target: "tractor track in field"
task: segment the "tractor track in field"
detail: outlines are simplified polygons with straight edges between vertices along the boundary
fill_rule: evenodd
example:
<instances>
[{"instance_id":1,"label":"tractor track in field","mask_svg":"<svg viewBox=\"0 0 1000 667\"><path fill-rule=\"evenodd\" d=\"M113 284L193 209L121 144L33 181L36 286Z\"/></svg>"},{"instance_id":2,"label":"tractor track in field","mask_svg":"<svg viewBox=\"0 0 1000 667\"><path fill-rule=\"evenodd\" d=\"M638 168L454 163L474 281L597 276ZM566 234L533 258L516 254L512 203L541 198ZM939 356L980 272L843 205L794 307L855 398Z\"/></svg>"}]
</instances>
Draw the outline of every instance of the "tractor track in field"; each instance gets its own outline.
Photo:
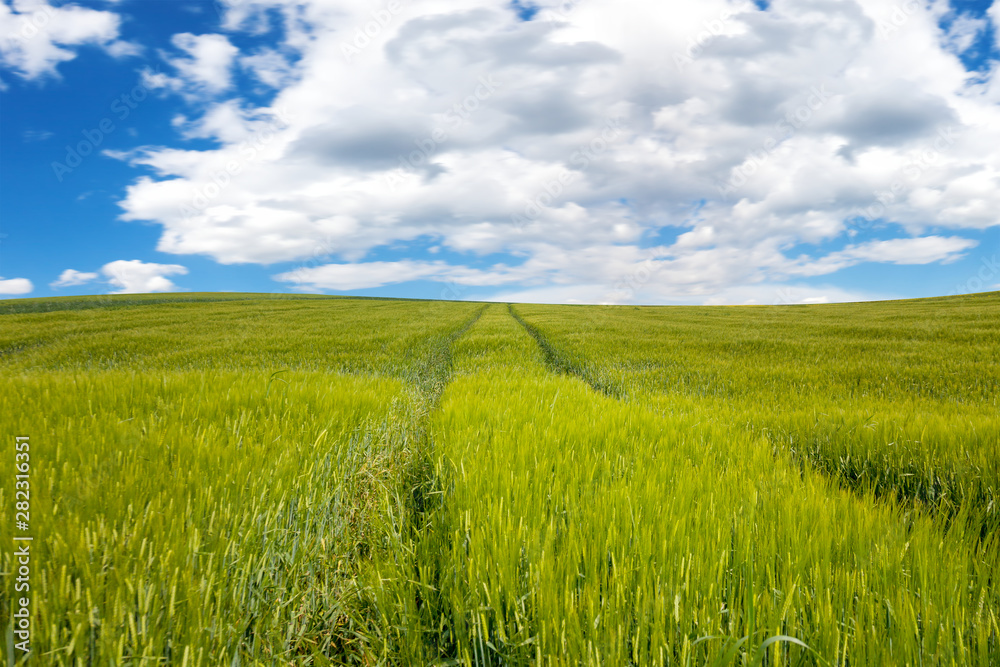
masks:
<instances>
[{"instance_id":1,"label":"tractor track in field","mask_svg":"<svg viewBox=\"0 0 1000 667\"><path fill-rule=\"evenodd\" d=\"M407 561L416 557L416 546L435 525L432 516L442 508L444 496L440 489L441 483L435 472L435 448L431 433L431 422L442 396L453 377L453 345L478 322L490 304L484 304L460 325L451 331L431 339L414 370L401 378L412 390L416 411L408 425L404 426L407 452L402 460L396 489L400 513L396 518L397 523L390 538L394 544L395 558ZM363 629L358 635L364 645L373 638L383 637L379 619L374 613L370 603L363 606L356 619ZM412 561L409 566L415 569L418 564Z\"/></svg>"},{"instance_id":2,"label":"tractor track in field","mask_svg":"<svg viewBox=\"0 0 1000 667\"><path fill-rule=\"evenodd\" d=\"M428 499L433 493L437 483L433 472L432 451L429 428L432 415L439 405L442 394L452 379L453 372L452 349L455 343L477 323L491 304L484 304L476 313L455 330L439 339L431 348L423 363L411 381L419 396L420 409L412 429L414 445L417 456L408 475L408 484L412 505L411 529L417 534L422 528L428 516L435 509Z\"/></svg>"},{"instance_id":3,"label":"tractor track in field","mask_svg":"<svg viewBox=\"0 0 1000 667\"><path fill-rule=\"evenodd\" d=\"M571 359L556 347L552 345L538 329L524 320L517 312L512 304L508 303L507 307L510 315L535 341L544 355L545 363L549 370L557 374L569 375L579 378L595 391L611 398L622 399L625 398L619 390L596 379L582 366Z\"/></svg>"},{"instance_id":4,"label":"tractor track in field","mask_svg":"<svg viewBox=\"0 0 1000 667\"><path fill-rule=\"evenodd\" d=\"M490 305L485 303L476 313L459 327L441 339L438 343L434 345L418 371L414 379L414 383L424 399L427 403L428 413L436 407L444 390L451 381L453 365L452 360L452 348L455 342L473 327Z\"/></svg>"}]
</instances>

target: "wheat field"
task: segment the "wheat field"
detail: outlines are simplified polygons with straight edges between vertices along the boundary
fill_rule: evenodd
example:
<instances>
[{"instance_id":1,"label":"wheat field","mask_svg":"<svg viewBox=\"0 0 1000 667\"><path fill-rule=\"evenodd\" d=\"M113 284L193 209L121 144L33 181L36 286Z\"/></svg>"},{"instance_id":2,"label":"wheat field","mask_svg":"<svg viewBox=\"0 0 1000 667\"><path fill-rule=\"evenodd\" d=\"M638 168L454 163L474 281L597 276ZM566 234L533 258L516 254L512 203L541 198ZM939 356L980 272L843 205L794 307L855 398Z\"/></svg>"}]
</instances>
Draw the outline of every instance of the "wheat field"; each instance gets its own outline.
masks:
<instances>
[{"instance_id":1,"label":"wheat field","mask_svg":"<svg viewBox=\"0 0 1000 667\"><path fill-rule=\"evenodd\" d=\"M997 495L1000 472L1000 296L986 295L885 303L795 307L577 307L246 295L178 295L0 302L3 437L31 436L32 664L71 665L994 665L1000 663L1000 512ZM4 657L13 656L14 561L5 545L0 613ZM0 506L14 508L14 456L0 458ZM13 525L0 524L0 542L11 545Z\"/></svg>"}]
</instances>

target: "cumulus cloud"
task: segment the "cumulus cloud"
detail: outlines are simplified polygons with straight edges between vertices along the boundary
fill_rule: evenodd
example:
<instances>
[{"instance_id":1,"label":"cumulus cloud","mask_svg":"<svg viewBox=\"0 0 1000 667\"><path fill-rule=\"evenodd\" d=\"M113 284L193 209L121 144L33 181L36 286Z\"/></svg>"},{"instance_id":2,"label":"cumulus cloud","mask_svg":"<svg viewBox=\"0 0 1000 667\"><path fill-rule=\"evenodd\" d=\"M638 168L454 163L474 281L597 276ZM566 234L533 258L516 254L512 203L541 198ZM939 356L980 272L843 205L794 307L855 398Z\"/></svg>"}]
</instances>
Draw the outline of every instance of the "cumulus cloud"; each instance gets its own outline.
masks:
<instances>
[{"instance_id":1,"label":"cumulus cloud","mask_svg":"<svg viewBox=\"0 0 1000 667\"><path fill-rule=\"evenodd\" d=\"M109 283L119 289L112 293L119 294L163 292L179 291L180 288L166 277L173 275L184 275L188 273L187 267L179 265L169 265L153 263L146 263L139 260L117 260L104 265L101 269L101 273L107 277Z\"/></svg>"},{"instance_id":2,"label":"cumulus cloud","mask_svg":"<svg viewBox=\"0 0 1000 667\"><path fill-rule=\"evenodd\" d=\"M98 279L99 274L90 272L83 272L72 269L66 269L60 275L58 279L49 285L53 288L58 288L83 285Z\"/></svg>"},{"instance_id":3,"label":"cumulus cloud","mask_svg":"<svg viewBox=\"0 0 1000 667\"><path fill-rule=\"evenodd\" d=\"M33 291L33 285L30 280L22 278L6 279L0 278L0 295L20 295L27 294Z\"/></svg>"},{"instance_id":4,"label":"cumulus cloud","mask_svg":"<svg viewBox=\"0 0 1000 667\"><path fill-rule=\"evenodd\" d=\"M206 255L222 263L277 263L333 256L329 266L277 274L276 279L307 289L358 289L417 279L469 285L504 286L591 302L709 300L734 289L829 273L863 262L920 263L953 261L974 243L956 234L1000 225L1000 114L993 80L975 82L955 54L980 27L966 22L943 34L940 7L907 2L904 15L892 0L774 0L767 9L721 0L687 3L540 0L535 21L522 21L513 8L484 0L402 3L376 17L362 0L313 0L292 6L275 0L234 3L224 19L227 29L255 30L273 14L282 15L288 39L281 49L299 54L294 64L271 50L240 58L225 36L178 35L174 43L190 57L172 61L185 88L225 91L234 61L278 91L263 109L238 99L207 103L201 116L178 124L185 135L217 140L213 149L145 148L126 157L153 172L132 183L122 204L125 220L153 221L162 227L159 251ZM428 241L470 260L371 262L371 252L382 246L425 248ZM474 258L502 253L505 264L473 270ZM888 229L902 230L896 239L865 240ZM824 257L801 247L844 247Z\"/></svg>"},{"instance_id":5,"label":"cumulus cloud","mask_svg":"<svg viewBox=\"0 0 1000 667\"><path fill-rule=\"evenodd\" d=\"M13 71L22 78L30 80L49 75L56 75L58 64L76 58L76 48L88 44L100 46L113 56L118 57L136 54L138 46L118 40L120 17L113 12L95 10L72 5L54 6L43 0L3 0L0 4L0 65Z\"/></svg>"},{"instance_id":6,"label":"cumulus cloud","mask_svg":"<svg viewBox=\"0 0 1000 667\"><path fill-rule=\"evenodd\" d=\"M172 45L184 54L178 57L165 56L165 60L176 70L176 77L150 70L144 72L143 83L152 88L165 88L191 96L205 94L213 95L229 89L232 83L232 67L239 50L224 35L218 34L195 35L190 33L181 33L173 36Z\"/></svg>"}]
</instances>

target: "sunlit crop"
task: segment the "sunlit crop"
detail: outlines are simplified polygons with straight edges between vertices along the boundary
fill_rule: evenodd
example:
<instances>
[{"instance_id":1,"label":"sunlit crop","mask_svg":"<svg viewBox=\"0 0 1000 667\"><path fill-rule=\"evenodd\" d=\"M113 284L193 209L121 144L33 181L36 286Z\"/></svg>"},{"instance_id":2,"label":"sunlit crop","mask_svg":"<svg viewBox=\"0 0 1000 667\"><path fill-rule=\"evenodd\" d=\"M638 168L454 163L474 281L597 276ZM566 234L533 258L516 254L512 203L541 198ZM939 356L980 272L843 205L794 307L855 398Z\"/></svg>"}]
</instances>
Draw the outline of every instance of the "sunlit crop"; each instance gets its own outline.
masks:
<instances>
[{"instance_id":1,"label":"sunlit crop","mask_svg":"<svg viewBox=\"0 0 1000 667\"><path fill-rule=\"evenodd\" d=\"M777 308L608 308L287 298L101 303L0 315L3 384L0 399L7 435L31 433L35 454L33 528L37 548L33 646L38 664L888 665L993 665L1000 662L1000 545L998 541L1000 298L983 296L901 303ZM9 628L10 554L6 554L0 612ZM10 480L12 457L0 460L0 476ZM12 501L9 485L0 487L5 514ZM10 522L4 522L0 542L10 544Z\"/></svg>"}]
</instances>

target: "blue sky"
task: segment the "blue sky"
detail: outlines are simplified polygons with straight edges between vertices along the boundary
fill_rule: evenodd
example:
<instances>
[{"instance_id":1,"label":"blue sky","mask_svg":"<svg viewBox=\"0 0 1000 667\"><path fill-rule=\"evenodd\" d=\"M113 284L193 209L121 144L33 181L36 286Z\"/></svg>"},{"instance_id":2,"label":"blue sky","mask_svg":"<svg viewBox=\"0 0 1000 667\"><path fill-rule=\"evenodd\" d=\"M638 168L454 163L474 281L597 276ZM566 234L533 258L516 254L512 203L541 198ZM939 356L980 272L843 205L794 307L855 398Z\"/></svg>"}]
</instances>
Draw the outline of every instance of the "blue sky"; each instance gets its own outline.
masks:
<instances>
[{"instance_id":1,"label":"blue sky","mask_svg":"<svg viewBox=\"0 0 1000 667\"><path fill-rule=\"evenodd\" d=\"M319 292L337 294L582 303L794 303L929 296L997 289L1000 283L1000 86L998 42L1000 3L897 0L661 3L582 0L576 2L260 0L0 0L0 298L158 291Z\"/></svg>"}]
</instances>

